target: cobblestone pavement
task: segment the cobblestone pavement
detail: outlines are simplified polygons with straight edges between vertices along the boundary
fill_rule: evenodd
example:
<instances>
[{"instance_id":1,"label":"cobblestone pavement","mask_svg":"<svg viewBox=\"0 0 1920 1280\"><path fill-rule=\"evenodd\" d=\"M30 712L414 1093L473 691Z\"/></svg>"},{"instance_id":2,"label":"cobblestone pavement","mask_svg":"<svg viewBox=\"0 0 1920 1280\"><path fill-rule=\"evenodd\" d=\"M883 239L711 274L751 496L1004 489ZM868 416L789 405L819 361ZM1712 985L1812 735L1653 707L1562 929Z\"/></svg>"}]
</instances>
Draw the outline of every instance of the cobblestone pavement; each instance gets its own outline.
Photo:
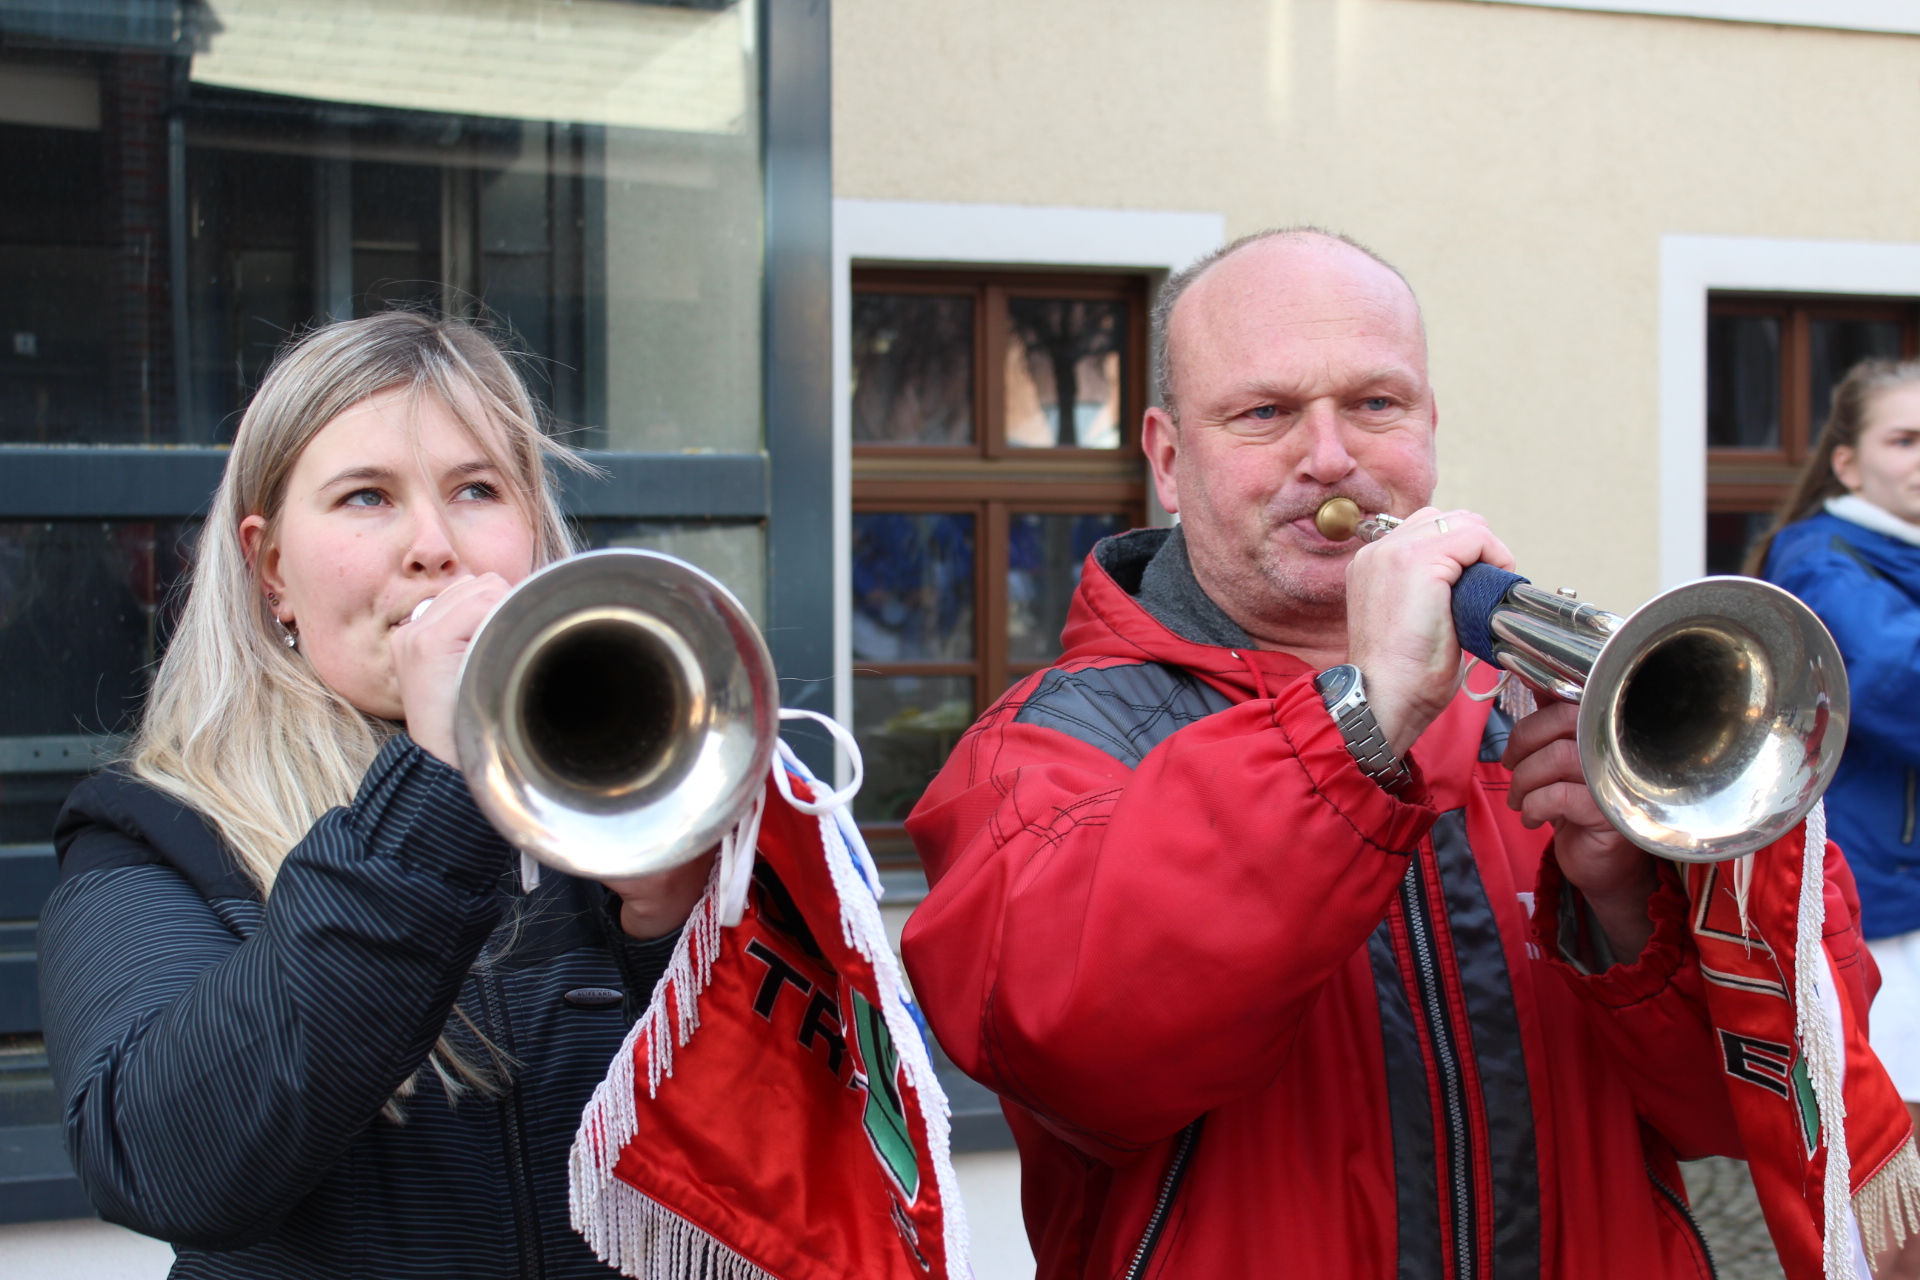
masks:
<instances>
[{"instance_id":1,"label":"cobblestone pavement","mask_svg":"<svg viewBox=\"0 0 1920 1280\"><path fill-rule=\"evenodd\" d=\"M1694 1218L1708 1241L1720 1280L1785 1280L1769 1237L1745 1162L1717 1156L1681 1165Z\"/></svg>"}]
</instances>

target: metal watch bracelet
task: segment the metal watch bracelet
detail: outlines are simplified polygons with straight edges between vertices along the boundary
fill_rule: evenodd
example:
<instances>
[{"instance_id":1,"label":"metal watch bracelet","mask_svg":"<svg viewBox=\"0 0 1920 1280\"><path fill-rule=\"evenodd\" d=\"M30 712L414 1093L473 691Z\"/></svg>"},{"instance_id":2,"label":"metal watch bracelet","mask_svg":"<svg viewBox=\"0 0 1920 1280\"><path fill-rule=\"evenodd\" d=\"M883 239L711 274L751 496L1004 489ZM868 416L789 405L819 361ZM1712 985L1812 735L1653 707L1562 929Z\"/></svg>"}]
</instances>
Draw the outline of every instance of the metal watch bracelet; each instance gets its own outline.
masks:
<instances>
[{"instance_id":1,"label":"metal watch bracelet","mask_svg":"<svg viewBox=\"0 0 1920 1280\"><path fill-rule=\"evenodd\" d=\"M1390 793L1397 793L1411 781L1411 772L1403 761L1394 754L1367 700L1360 671L1351 664L1344 664L1317 675L1315 683L1349 750L1362 772Z\"/></svg>"}]
</instances>

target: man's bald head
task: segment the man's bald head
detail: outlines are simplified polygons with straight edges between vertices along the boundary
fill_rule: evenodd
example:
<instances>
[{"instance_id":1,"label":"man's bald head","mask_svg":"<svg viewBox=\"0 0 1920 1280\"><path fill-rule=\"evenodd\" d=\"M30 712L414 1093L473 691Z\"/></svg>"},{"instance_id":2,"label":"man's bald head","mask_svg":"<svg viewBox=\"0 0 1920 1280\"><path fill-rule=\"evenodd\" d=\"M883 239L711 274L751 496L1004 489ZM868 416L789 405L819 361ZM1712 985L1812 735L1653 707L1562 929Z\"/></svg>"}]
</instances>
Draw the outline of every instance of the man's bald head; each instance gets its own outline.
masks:
<instances>
[{"instance_id":1,"label":"man's bald head","mask_svg":"<svg viewBox=\"0 0 1920 1280\"><path fill-rule=\"evenodd\" d=\"M1424 325L1413 290L1397 268L1366 246L1342 234L1304 225L1264 230L1233 241L1169 277L1157 295L1151 315L1151 360L1154 380L1161 402L1176 422L1179 414L1176 392L1179 356L1175 322L1181 300L1224 261L1266 245L1266 254L1299 263L1302 286L1313 287L1307 277L1322 274L1314 268L1332 265L1328 260L1344 258L1366 275L1378 275L1377 284L1403 293L1424 341ZM1285 287L1285 277L1292 274L1283 267L1280 272L1263 272L1268 286Z\"/></svg>"},{"instance_id":2,"label":"man's bald head","mask_svg":"<svg viewBox=\"0 0 1920 1280\"><path fill-rule=\"evenodd\" d=\"M1376 256L1342 238L1314 230L1293 230L1244 239L1171 281L1158 306L1164 404L1144 414L1142 442L1163 507L1180 516L1191 566L1202 588L1254 637L1269 642L1311 617L1330 627L1344 609L1346 568L1358 541L1330 542L1313 525L1312 514L1329 496L1349 497L1366 511L1404 514L1427 503L1434 487L1436 408L1428 376L1425 335L1417 303L1402 277Z\"/></svg>"}]
</instances>

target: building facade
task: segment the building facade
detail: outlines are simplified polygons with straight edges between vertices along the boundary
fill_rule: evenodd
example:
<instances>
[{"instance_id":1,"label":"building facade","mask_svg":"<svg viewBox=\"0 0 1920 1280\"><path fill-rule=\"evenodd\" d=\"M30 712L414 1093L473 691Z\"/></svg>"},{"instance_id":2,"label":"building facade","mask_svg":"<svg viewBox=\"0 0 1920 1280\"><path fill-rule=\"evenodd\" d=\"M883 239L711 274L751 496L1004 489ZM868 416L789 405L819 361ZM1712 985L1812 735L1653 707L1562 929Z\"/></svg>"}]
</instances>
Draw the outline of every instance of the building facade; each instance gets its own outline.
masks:
<instances>
[{"instance_id":1,"label":"building facade","mask_svg":"<svg viewBox=\"0 0 1920 1280\"><path fill-rule=\"evenodd\" d=\"M1165 271L1228 239L1274 225L1319 224L1359 238L1404 271L1425 306L1441 420L1439 504L1483 511L1529 575L1621 611L1703 571L1732 572L1816 440L1830 386L1860 356L1920 351L1920 176L1883 126L1920 106L1920 5L1872 0L1641 0L1637 3L1508 3L1503 0L1150 0L839 2L835 14L835 180L840 341L856 387L840 395L841 510L853 512L841 607L842 713L871 726L903 702L883 687L898 669L873 647L860 531L901 488L901 462L866 436L862 304L889 279L961 285L984 268L1104 281L1136 277L1149 293ZM979 654L1023 621L1017 610L998 617L982 581ZM988 456L952 484L954 511L980 473L1026 459ZM983 533L979 577L1018 574ZM931 689L913 709L937 727L966 717L928 711L952 700ZM923 504L943 490L925 482L911 495Z\"/></svg>"}]
</instances>

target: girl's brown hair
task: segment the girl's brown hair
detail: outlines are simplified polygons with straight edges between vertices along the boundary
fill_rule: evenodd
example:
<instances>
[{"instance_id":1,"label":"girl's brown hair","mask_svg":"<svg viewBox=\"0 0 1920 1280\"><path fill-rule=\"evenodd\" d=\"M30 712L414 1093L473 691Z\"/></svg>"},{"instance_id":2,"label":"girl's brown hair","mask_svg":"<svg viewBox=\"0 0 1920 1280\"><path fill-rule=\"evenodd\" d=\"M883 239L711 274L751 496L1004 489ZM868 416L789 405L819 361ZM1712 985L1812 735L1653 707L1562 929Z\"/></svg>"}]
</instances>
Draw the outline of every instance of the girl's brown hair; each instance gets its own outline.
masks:
<instances>
[{"instance_id":1,"label":"girl's brown hair","mask_svg":"<svg viewBox=\"0 0 1920 1280\"><path fill-rule=\"evenodd\" d=\"M1751 546L1741 571L1750 576L1761 576L1775 538L1781 530L1820 511L1826 500L1849 492L1833 471L1833 451L1840 446L1857 449L1870 409L1880 392L1899 386L1920 382L1920 360L1899 361L1872 357L1855 365L1833 389L1830 414L1815 450L1804 467L1795 488L1777 512L1769 529Z\"/></svg>"}]
</instances>

